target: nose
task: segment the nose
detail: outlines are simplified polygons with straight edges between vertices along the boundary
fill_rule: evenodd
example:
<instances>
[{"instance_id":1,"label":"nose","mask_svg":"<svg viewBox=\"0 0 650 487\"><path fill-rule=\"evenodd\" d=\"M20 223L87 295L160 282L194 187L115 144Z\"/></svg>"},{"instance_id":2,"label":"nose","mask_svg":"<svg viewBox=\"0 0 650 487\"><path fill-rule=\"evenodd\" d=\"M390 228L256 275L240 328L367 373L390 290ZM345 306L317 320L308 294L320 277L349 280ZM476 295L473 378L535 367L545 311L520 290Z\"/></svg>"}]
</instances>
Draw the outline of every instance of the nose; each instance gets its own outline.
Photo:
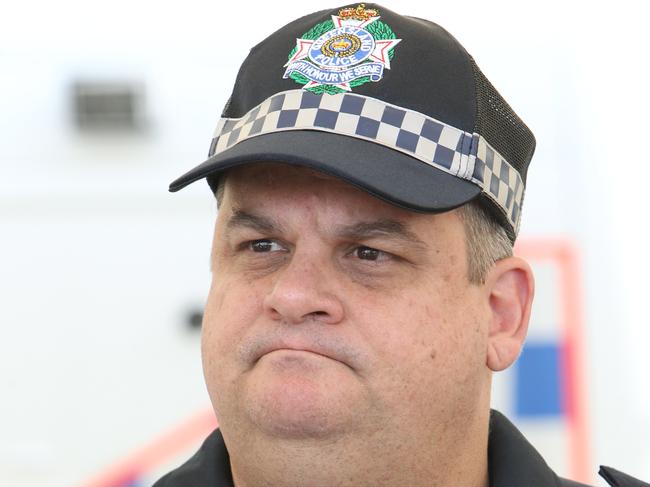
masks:
<instances>
[{"instance_id":1,"label":"nose","mask_svg":"<svg viewBox=\"0 0 650 487\"><path fill-rule=\"evenodd\" d=\"M337 290L337 283L334 271L325 259L316 260L314 255L306 253L301 254L295 253L289 262L282 269L277 271L277 277L271 290L264 300L265 311L272 319L286 322L290 324L298 324L310 320L315 320L325 324L337 324L344 318L344 309Z\"/></svg>"}]
</instances>

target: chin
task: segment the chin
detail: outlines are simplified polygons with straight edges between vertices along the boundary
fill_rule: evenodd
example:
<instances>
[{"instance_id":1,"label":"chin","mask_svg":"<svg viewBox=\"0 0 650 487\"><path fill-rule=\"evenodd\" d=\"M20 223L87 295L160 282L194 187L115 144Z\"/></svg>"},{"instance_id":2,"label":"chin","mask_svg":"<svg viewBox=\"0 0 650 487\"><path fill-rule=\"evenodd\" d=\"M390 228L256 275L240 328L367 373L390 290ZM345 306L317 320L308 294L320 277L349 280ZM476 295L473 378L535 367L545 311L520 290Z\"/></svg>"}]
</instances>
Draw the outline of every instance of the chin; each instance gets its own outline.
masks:
<instances>
[{"instance_id":1,"label":"chin","mask_svg":"<svg viewBox=\"0 0 650 487\"><path fill-rule=\"evenodd\" d=\"M358 411L359 404L355 404L361 397L358 388L359 384L345 372L335 367L303 370L279 370L263 367L251 375L245 385L243 399L243 411L255 428L270 436L299 439L333 437L349 430L353 411Z\"/></svg>"}]
</instances>

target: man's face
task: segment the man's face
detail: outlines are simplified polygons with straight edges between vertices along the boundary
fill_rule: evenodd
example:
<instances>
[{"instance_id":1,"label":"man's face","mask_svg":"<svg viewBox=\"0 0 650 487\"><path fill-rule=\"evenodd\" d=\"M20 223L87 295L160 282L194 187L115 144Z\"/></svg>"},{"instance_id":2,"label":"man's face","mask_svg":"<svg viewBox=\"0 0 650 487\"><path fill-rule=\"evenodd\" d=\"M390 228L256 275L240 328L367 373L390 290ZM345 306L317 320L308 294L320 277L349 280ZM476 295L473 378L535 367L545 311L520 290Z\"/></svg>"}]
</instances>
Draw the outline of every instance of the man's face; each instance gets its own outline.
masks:
<instances>
[{"instance_id":1,"label":"man's face","mask_svg":"<svg viewBox=\"0 0 650 487\"><path fill-rule=\"evenodd\" d=\"M489 307L484 287L468 283L464 226L457 213L421 214L397 208L345 183L304 169L275 164L258 164L232 170L228 175L215 230L213 249L213 280L205 312L202 348L205 378L224 436L253 433L286 438L334 438L346 435L366 435L406 428L429 437L487 404L489 393L489 373L485 364Z\"/></svg>"}]
</instances>

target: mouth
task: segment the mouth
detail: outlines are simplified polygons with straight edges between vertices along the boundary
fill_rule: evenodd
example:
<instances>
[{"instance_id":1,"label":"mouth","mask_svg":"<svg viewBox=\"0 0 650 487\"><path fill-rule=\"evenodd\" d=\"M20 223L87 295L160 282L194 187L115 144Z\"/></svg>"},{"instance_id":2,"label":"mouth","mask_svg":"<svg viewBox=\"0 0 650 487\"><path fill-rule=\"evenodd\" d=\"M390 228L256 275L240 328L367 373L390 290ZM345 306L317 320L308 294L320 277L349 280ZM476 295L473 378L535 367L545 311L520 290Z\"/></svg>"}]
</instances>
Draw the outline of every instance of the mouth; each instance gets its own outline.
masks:
<instances>
[{"instance_id":1,"label":"mouth","mask_svg":"<svg viewBox=\"0 0 650 487\"><path fill-rule=\"evenodd\" d=\"M352 369L346 358L345 354L333 347L317 346L301 344L278 343L274 343L261 347L255 355L254 363L256 363L265 356L276 354L282 354L299 356L300 355L309 355L336 361Z\"/></svg>"},{"instance_id":2,"label":"mouth","mask_svg":"<svg viewBox=\"0 0 650 487\"><path fill-rule=\"evenodd\" d=\"M300 353L315 355L322 357L336 360L327 352L309 347L296 346L282 345L270 347L268 349L262 350L262 352L256 360L258 360L267 355L286 352L287 353L291 353L302 354Z\"/></svg>"},{"instance_id":3,"label":"mouth","mask_svg":"<svg viewBox=\"0 0 650 487\"><path fill-rule=\"evenodd\" d=\"M277 352L278 353L289 352L287 353L306 354L315 355L320 357L327 358L333 360L337 360L326 354L316 351L310 349L298 348L292 348L288 347L286 348L277 348L270 351L262 355L260 358L266 355L272 354Z\"/></svg>"}]
</instances>

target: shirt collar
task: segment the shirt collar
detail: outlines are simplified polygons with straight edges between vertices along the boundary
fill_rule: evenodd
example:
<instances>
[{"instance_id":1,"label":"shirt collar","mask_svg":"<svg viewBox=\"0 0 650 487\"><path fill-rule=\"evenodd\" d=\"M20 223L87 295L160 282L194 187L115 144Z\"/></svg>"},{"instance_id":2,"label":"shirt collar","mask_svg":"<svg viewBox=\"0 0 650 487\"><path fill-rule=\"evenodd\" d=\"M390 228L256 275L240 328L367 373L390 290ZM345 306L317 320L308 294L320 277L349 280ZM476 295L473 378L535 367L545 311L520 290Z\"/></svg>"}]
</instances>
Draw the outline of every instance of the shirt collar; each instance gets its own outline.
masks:
<instances>
[{"instance_id":1,"label":"shirt collar","mask_svg":"<svg viewBox=\"0 0 650 487\"><path fill-rule=\"evenodd\" d=\"M510 421L498 411L491 410L488 454L488 462L490 487L519 487L523 485L530 487L560 487L559 479L546 463L541 456ZM234 487L230 467L229 456L221 433L217 428L206 440L198 452L184 465L167 476L170 483L160 486L184 486L209 485L221 487Z\"/></svg>"},{"instance_id":2,"label":"shirt collar","mask_svg":"<svg viewBox=\"0 0 650 487\"><path fill-rule=\"evenodd\" d=\"M541 456L514 425L503 415L495 410L491 410L488 452L488 462L490 487L518 487L522 485L529 487L541 487L560 486L559 479L546 463Z\"/></svg>"}]
</instances>

